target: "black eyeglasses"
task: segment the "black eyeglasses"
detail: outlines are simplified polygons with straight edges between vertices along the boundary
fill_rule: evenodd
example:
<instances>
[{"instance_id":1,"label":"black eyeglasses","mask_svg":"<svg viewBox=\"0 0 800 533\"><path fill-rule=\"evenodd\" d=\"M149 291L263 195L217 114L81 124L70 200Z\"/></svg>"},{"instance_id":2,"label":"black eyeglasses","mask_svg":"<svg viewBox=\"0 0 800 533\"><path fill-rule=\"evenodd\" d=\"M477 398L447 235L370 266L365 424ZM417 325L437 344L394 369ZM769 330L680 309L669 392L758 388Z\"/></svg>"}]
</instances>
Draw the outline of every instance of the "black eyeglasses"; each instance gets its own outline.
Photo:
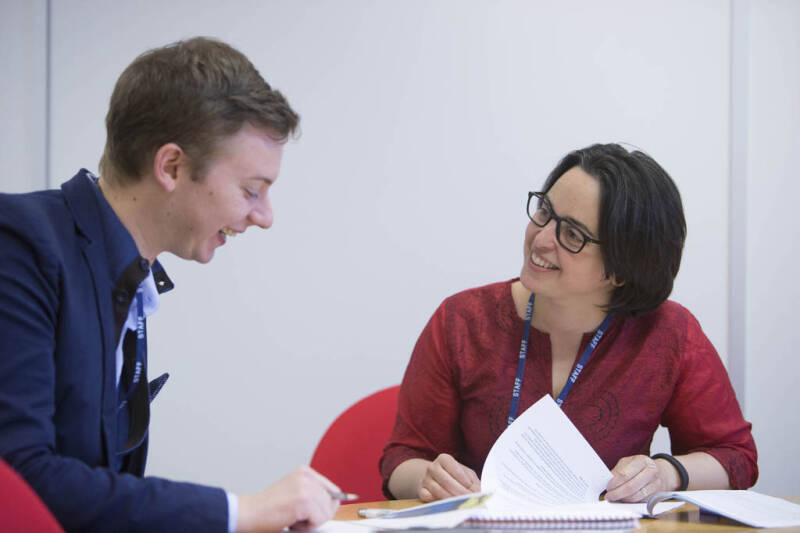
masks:
<instances>
[{"instance_id":1,"label":"black eyeglasses","mask_svg":"<svg viewBox=\"0 0 800 533\"><path fill-rule=\"evenodd\" d=\"M583 249L587 242L601 244L601 241L589 237L585 232L578 228L576 224L568 218L562 218L555 214L551 204L545 193L541 192L528 192L527 213L531 221L539 227L545 227L551 219L556 220L556 238L560 245L569 252L577 254Z\"/></svg>"}]
</instances>

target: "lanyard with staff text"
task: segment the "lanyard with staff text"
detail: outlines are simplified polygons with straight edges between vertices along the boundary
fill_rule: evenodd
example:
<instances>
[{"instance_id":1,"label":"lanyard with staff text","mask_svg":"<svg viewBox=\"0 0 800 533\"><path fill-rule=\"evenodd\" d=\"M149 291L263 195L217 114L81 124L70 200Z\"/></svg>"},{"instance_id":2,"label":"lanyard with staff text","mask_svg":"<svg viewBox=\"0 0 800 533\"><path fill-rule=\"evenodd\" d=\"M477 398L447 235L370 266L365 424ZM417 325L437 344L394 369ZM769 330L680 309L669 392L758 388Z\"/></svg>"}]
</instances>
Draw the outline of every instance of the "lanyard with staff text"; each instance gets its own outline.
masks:
<instances>
[{"instance_id":1,"label":"lanyard with staff text","mask_svg":"<svg viewBox=\"0 0 800 533\"><path fill-rule=\"evenodd\" d=\"M143 307L143 291L141 287L138 287L135 298L136 302L136 356L132 380L124 400L120 406L121 407L128 401L133 393L136 389L141 379L142 370L144 363L144 356L146 348L145 331L145 317Z\"/></svg>"},{"instance_id":2,"label":"lanyard with staff text","mask_svg":"<svg viewBox=\"0 0 800 533\"><path fill-rule=\"evenodd\" d=\"M517 416L519 405L519 400L527 355L535 294L532 293L527 305L524 329L519 353L517 374L514 382L511 405L508 418L508 426L512 423ZM600 341L612 319L612 315L607 315L595 333L569 377L555 403L560 407L563 403L572 387L588 361L595 348Z\"/></svg>"}]
</instances>

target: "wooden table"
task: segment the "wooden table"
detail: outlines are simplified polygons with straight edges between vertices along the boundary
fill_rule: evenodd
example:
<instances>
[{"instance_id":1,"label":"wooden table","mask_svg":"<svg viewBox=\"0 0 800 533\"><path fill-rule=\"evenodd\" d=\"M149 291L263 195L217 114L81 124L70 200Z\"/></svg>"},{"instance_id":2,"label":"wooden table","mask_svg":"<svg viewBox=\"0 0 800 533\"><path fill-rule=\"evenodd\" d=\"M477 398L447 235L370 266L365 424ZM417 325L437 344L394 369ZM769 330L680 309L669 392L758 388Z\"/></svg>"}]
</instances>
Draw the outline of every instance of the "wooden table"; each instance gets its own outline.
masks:
<instances>
[{"instance_id":1,"label":"wooden table","mask_svg":"<svg viewBox=\"0 0 800 533\"><path fill-rule=\"evenodd\" d=\"M696 532L711 533L754 532L758 529L745 526L731 520L707 513L701 514L696 506L689 504L662 514L657 518L646 518L640 519L640 528L635 531L654 533L677 533ZM374 508L403 509L423 503L415 499L386 501L350 504L341 506L335 517L336 520L358 520L357 509L367 507ZM772 528L765 531L772 533L790 532L800 533L800 526L791 528ZM800 503L800 497L790 497L786 500Z\"/></svg>"}]
</instances>

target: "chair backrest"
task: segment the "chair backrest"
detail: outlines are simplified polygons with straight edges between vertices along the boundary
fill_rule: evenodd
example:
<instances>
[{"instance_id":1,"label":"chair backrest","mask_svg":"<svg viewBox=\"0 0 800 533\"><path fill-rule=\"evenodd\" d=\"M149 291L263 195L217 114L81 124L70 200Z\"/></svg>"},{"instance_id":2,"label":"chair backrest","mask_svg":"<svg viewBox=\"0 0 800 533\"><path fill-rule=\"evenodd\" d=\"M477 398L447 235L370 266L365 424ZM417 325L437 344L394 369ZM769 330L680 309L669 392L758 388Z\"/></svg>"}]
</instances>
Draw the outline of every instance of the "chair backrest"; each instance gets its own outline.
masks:
<instances>
[{"instance_id":1,"label":"chair backrest","mask_svg":"<svg viewBox=\"0 0 800 533\"><path fill-rule=\"evenodd\" d=\"M48 509L23 478L4 461L0 457L0 530L18 533L65 533Z\"/></svg>"},{"instance_id":2,"label":"chair backrest","mask_svg":"<svg viewBox=\"0 0 800 533\"><path fill-rule=\"evenodd\" d=\"M359 501L373 501L385 499L381 489L382 481L378 468L378 461L392 431L397 410L398 385L375 392L352 405L334 420L321 439L313 455L310 466L333 481L344 491L359 495Z\"/></svg>"}]
</instances>

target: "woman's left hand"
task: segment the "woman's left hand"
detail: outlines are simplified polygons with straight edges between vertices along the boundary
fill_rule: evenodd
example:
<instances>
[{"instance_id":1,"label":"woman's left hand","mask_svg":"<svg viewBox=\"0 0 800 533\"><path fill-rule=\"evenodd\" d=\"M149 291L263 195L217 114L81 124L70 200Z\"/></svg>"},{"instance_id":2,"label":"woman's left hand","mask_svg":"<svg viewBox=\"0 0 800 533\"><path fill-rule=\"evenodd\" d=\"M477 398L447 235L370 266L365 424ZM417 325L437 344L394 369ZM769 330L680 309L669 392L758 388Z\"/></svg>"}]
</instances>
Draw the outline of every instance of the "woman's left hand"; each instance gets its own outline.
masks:
<instances>
[{"instance_id":1,"label":"woman's left hand","mask_svg":"<svg viewBox=\"0 0 800 533\"><path fill-rule=\"evenodd\" d=\"M606 501L616 501L630 503L646 501L649 497L658 492L664 491L677 490L680 482L680 478L672 465L662 460L656 461L645 455L636 455L622 458L612 470L613 477L608 483L605 497Z\"/></svg>"}]
</instances>

